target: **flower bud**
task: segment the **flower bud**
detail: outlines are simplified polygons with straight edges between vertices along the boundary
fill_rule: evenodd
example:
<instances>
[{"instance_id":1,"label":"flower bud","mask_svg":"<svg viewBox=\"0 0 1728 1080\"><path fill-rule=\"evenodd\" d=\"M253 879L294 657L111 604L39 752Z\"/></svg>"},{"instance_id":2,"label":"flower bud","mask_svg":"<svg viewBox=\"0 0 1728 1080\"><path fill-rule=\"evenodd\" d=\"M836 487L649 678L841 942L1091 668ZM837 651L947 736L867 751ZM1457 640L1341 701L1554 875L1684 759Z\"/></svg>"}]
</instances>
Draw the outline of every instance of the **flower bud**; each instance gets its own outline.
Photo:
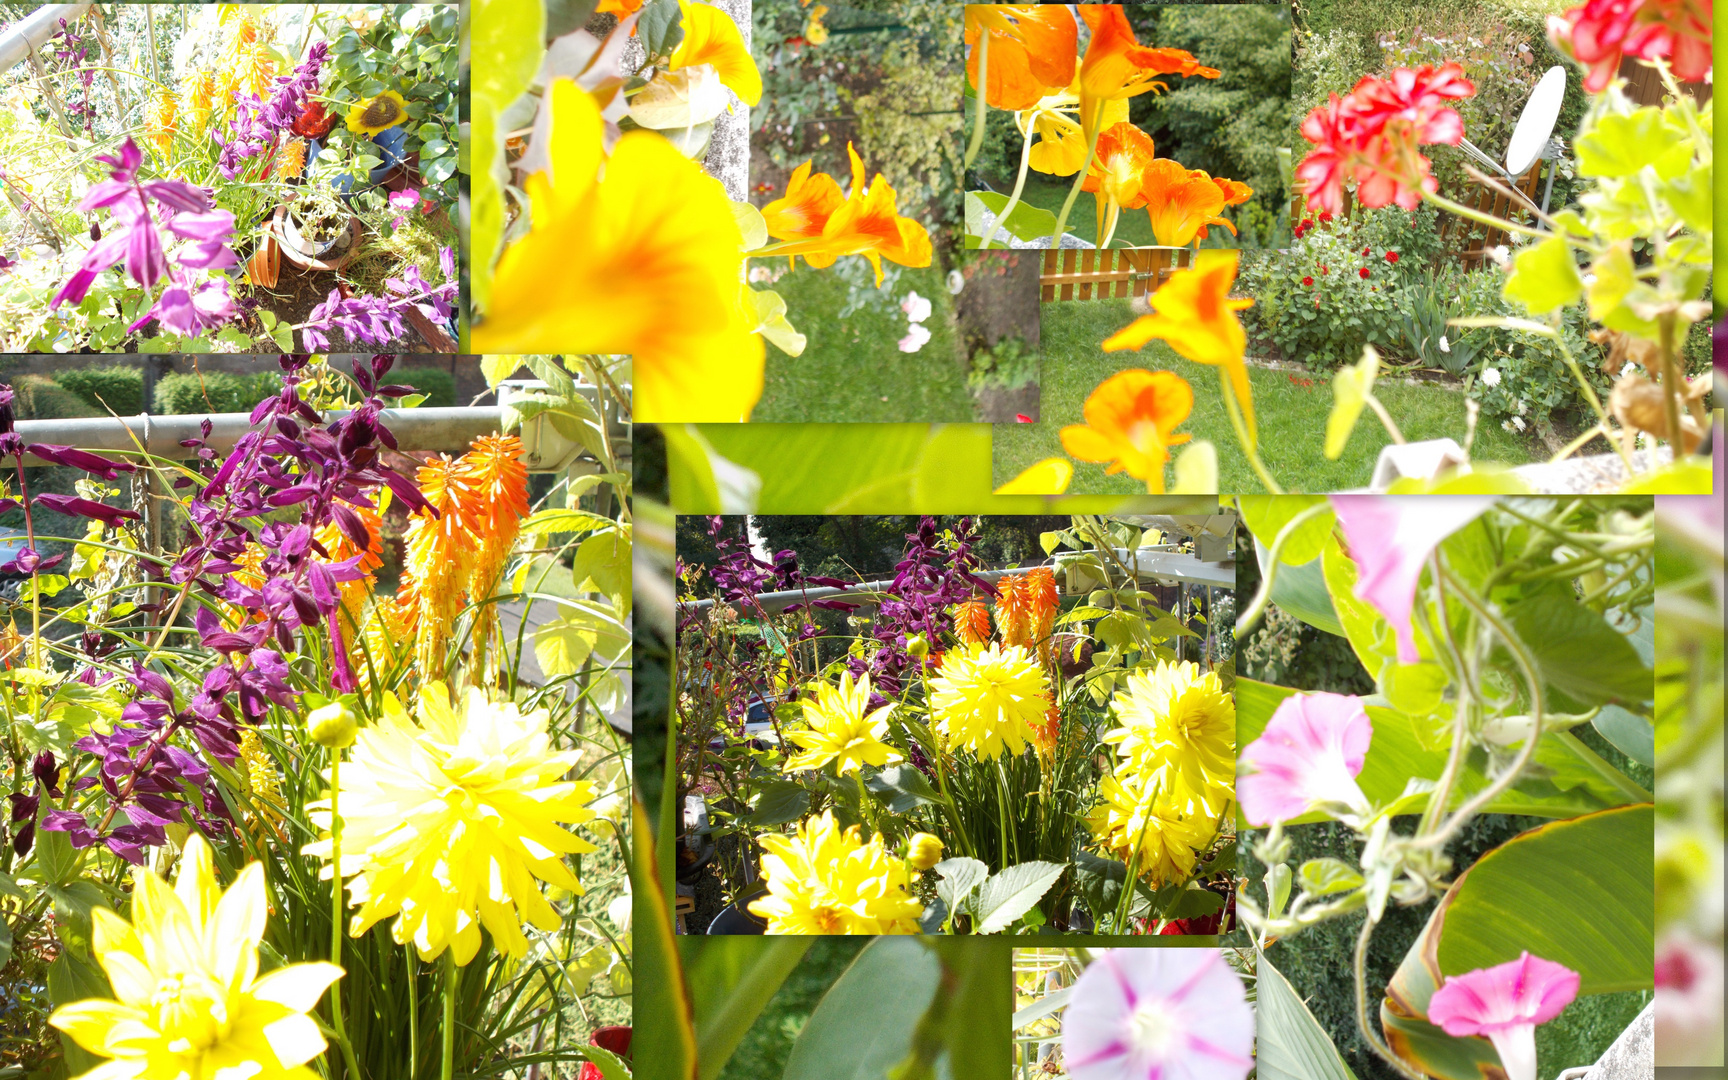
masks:
<instances>
[{"instance_id":1,"label":"flower bud","mask_svg":"<svg viewBox=\"0 0 1728 1080\"><path fill-rule=\"evenodd\" d=\"M929 654L930 648L927 638L922 634L909 637L905 651L914 658L921 660Z\"/></svg>"},{"instance_id":2,"label":"flower bud","mask_svg":"<svg viewBox=\"0 0 1728 1080\"><path fill-rule=\"evenodd\" d=\"M943 844L936 836L926 833L920 832L913 835L909 842L907 859L915 869L922 871L932 867L942 859Z\"/></svg>"},{"instance_id":3,"label":"flower bud","mask_svg":"<svg viewBox=\"0 0 1728 1080\"><path fill-rule=\"evenodd\" d=\"M357 732L357 718L352 709L341 701L334 701L312 711L308 716L308 730L311 737L318 745L331 749L340 749L351 745L355 740Z\"/></svg>"}]
</instances>

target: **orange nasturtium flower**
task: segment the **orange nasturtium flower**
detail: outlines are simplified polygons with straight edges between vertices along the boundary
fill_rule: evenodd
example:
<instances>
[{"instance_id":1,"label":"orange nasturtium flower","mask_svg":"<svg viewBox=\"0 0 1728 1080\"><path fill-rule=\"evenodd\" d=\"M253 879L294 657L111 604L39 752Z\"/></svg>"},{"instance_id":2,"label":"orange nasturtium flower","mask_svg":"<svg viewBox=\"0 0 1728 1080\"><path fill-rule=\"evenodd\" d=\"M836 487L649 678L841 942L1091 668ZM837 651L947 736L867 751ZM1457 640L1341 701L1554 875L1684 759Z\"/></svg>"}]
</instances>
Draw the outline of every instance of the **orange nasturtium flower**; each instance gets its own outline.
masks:
<instances>
[{"instance_id":1,"label":"orange nasturtium flower","mask_svg":"<svg viewBox=\"0 0 1728 1080\"><path fill-rule=\"evenodd\" d=\"M788 242L773 249L774 255L805 256L812 267L828 267L840 256L862 254L874 265L878 288L882 282L881 258L913 269L930 265L933 249L927 230L917 221L897 215L894 190L880 173L866 186L864 163L849 142L848 149L852 171L850 192L843 202L833 205L839 186L825 174L810 175L808 164L795 172L785 198L773 202L763 210L770 235Z\"/></svg>"},{"instance_id":2,"label":"orange nasturtium flower","mask_svg":"<svg viewBox=\"0 0 1728 1080\"><path fill-rule=\"evenodd\" d=\"M1074 79L1077 60L1077 24L1066 6L1054 4L1014 5L965 5L965 41L968 48L967 71L969 85L978 86L978 46L986 32L989 36L986 61L988 88L986 103L995 108L1018 111L1030 107L1052 91L1067 87Z\"/></svg>"},{"instance_id":3,"label":"orange nasturtium flower","mask_svg":"<svg viewBox=\"0 0 1728 1080\"><path fill-rule=\"evenodd\" d=\"M1177 353L1192 361L1225 369L1242 410L1251 446L1256 435L1250 382L1244 360L1247 336L1235 312L1253 306L1254 300L1230 298L1229 291L1235 280L1240 254L1237 250L1206 249L1196 253L1194 268L1175 272L1149 299L1155 313L1142 317L1103 342L1104 351L1141 348L1154 337L1164 339Z\"/></svg>"},{"instance_id":4,"label":"orange nasturtium flower","mask_svg":"<svg viewBox=\"0 0 1728 1080\"><path fill-rule=\"evenodd\" d=\"M1160 245L1185 247L1203 234L1208 225L1221 224L1235 234L1235 225L1218 215L1225 205L1226 194L1223 188L1202 170L1188 170L1178 162L1168 159L1158 159L1150 163L1143 175L1142 194L1155 238Z\"/></svg>"},{"instance_id":5,"label":"orange nasturtium flower","mask_svg":"<svg viewBox=\"0 0 1728 1080\"><path fill-rule=\"evenodd\" d=\"M490 309L472 334L477 351L496 353L633 353L635 416L642 421L737 421L746 418L761 394L765 346L741 308L742 238L724 187L655 132L628 131L616 143L602 178L602 121L598 104L572 81L560 79L551 88L550 171L530 175L524 183L532 201L532 230L505 250L497 265Z\"/></svg>"},{"instance_id":6,"label":"orange nasturtium flower","mask_svg":"<svg viewBox=\"0 0 1728 1080\"><path fill-rule=\"evenodd\" d=\"M599 0L596 13L613 14L621 19L637 12L647 0Z\"/></svg>"},{"instance_id":7,"label":"orange nasturtium flower","mask_svg":"<svg viewBox=\"0 0 1728 1080\"><path fill-rule=\"evenodd\" d=\"M1132 124L1124 122L1116 124L1101 134L1082 189L1094 193L1097 207L1098 244L1103 245L1105 237L1114 230L1120 209L1142 206L1143 174L1154 163L1154 144L1150 136Z\"/></svg>"},{"instance_id":8,"label":"orange nasturtium flower","mask_svg":"<svg viewBox=\"0 0 1728 1080\"><path fill-rule=\"evenodd\" d=\"M680 0L684 37L670 59L669 69L674 70L708 64L712 66L723 84L734 91L745 105L756 106L762 95L761 76L748 48L744 45L739 28L728 13L712 5Z\"/></svg>"},{"instance_id":9,"label":"orange nasturtium flower","mask_svg":"<svg viewBox=\"0 0 1728 1080\"><path fill-rule=\"evenodd\" d=\"M1077 118L1080 100L1078 76L1068 88L1040 99L1035 105L1016 114L1016 121L1024 138L1036 133L1040 138L1030 149L1029 165L1034 169L1050 175L1072 176L1086 163L1087 139ZM1129 103L1125 98L1104 103L1103 128L1107 130L1114 125L1129 120Z\"/></svg>"},{"instance_id":10,"label":"orange nasturtium flower","mask_svg":"<svg viewBox=\"0 0 1728 1080\"><path fill-rule=\"evenodd\" d=\"M1112 376L1094 388L1082 409L1086 424L1065 426L1060 433L1064 449L1077 460L1108 463L1106 474L1124 472L1147 483L1149 493L1164 493L1164 467L1170 459L1169 448L1189 441L1191 434L1172 435L1173 430L1187 418L1193 406L1193 393L1187 382L1172 372L1129 369Z\"/></svg>"},{"instance_id":11,"label":"orange nasturtium flower","mask_svg":"<svg viewBox=\"0 0 1728 1080\"><path fill-rule=\"evenodd\" d=\"M1089 143L1093 133L1103 129L1101 108L1104 102L1127 98L1164 87L1157 80L1159 76L1170 74L1219 78L1220 70L1202 66L1190 53L1179 49L1140 46L1121 5L1081 5L1078 10L1091 28L1091 39L1080 70L1081 121Z\"/></svg>"}]
</instances>

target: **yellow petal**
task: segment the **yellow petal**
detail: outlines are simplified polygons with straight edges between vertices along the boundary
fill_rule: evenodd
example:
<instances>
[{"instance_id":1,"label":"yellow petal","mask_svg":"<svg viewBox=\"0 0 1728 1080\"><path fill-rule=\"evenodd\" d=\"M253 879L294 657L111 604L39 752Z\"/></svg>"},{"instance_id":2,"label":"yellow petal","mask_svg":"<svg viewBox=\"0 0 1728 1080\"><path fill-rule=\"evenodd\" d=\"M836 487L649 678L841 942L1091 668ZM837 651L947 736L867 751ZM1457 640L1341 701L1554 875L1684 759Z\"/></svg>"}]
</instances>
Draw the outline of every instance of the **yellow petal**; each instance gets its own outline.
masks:
<instances>
[{"instance_id":1,"label":"yellow petal","mask_svg":"<svg viewBox=\"0 0 1728 1080\"><path fill-rule=\"evenodd\" d=\"M293 964L267 973L258 979L250 991L252 997L281 1005L296 1012L307 1012L314 1008L329 986L344 975L342 967L326 962Z\"/></svg>"},{"instance_id":2,"label":"yellow petal","mask_svg":"<svg viewBox=\"0 0 1728 1080\"><path fill-rule=\"evenodd\" d=\"M1073 474L1073 465L1064 458L1052 457L1043 460L1029 467L1013 479L996 489L995 495L1026 494L1054 495L1066 492Z\"/></svg>"},{"instance_id":3,"label":"yellow petal","mask_svg":"<svg viewBox=\"0 0 1728 1080\"><path fill-rule=\"evenodd\" d=\"M202 927L208 922L221 895L215 879L211 851L207 841L199 834L193 831L185 845L178 873L175 891L195 925Z\"/></svg>"},{"instance_id":4,"label":"yellow petal","mask_svg":"<svg viewBox=\"0 0 1728 1080\"><path fill-rule=\"evenodd\" d=\"M732 89L746 105L755 106L760 100L762 92L761 76L736 24L726 12L711 5L680 0L684 38L671 58L670 67L676 69L704 64L712 65L725 85Z\"/></svg>"},{"instance_id":5,"label":"yellow petal","mask_svg":"<svg viewBox=\"0 0 1728 1080\"><path fill-rule=\"evenodd\" d=\"M244 867L234 883L221 898L205 931L205 951L213 978L232 991L237 991L250 983L257 973L257 946L262 939L268 916L262 863L252 862Z\"/></svg>"},{"instance_id":6,"label":"yellow petal","mask_svg":"<svg viewBox=\"0 0 1728 1080\"><path fill-rule=\"evenodd\" d=\"M1218 490L1218 463L1215 449L1211 441L1201 440L1184 450L1177 458L1174 465L1175 483L1172 490L1173 494L1216 494Z\"/></svg>"},{"instance_id":7,"label":"yellow petal","mask_svg":"<svg viewBox=\"0 0 1728 1080\"><path fill-rule=\"evenodd\" d=\"M110 1033L119 1025L142 1023L146 1015L141 1011L115 1002L98 999L86 999L59 1008L48 1018L48 1023L65 1033L83 1049L104 1056L111 1056L108 1050Z\"/></svg>"}]
</instances>

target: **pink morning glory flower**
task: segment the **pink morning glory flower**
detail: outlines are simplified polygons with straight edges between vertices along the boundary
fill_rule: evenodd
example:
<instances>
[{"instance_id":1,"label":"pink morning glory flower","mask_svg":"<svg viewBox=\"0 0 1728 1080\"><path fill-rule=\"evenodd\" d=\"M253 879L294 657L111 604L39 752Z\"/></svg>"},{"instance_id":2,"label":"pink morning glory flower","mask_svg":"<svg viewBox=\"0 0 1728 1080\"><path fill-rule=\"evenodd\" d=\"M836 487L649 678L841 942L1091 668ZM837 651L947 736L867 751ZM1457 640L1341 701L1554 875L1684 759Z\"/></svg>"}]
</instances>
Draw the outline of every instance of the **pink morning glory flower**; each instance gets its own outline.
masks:
<instances>
[{"instance_id":1,"label":"pink morning glory flower","mask_svg":"<svg viewBox=\"0 0 1728 1080\"><path fill-rule=\"evenodd\" d=\"M1420 661L1412 621L1415 594L1424 564L1440 542L1481 515L1496 501L1494 496L1454 495L1334 495L1330 499L1359 573L1355 595L1373 606L1392 625L1397 641L1399 663L1412 664Z\"/></svg>"},{"instance_id":2,"label":"pink morning glory flower","mask_svg":"<svg viewBox=\"0 0 1728 1080\"><path fill-rule=\"evenodd\" d=\"M1294 694L1280 703L1261 736L1243 748L1238 761L1254 771L1238 776L1237 793L1244 815L1251 824L1263 826L1297 817L1319 804L1342 804L1361 816L1370 811L1369 803L1355 780L1362 770L1373 728L1359 697L1326 693Z\"/></svg>"},{"instance_id":3,"label":"pink morning glory flower","mask_svg":"<svg viewBox=\"0 0 1728 1080\"><path fill-rule=\"evenodd\" d=\"M1523 952L1515 961L1448 977L1443 986L1432 995L1428 1008L1429 1020L1453 1037L1482 1036L1492 1041L1509 1080L1538 1080L1534 1027L1555 1018L1578 995L1580 975L1563 965Z\"/></svg>"},{"instance_id":4,"label":"pink morning glory flower","mask_svg":"<svg viewBox=\"0 0 1728 1080\"><path fill-rule=\"evenodd\" d=\"M1668 937L1658 945L1654 968L1655 995L1654 1008L1657 1066L1705 1066L1721 1060L1724 993L1724 964L1721 948L1681 933Z\"/></svg>"},{"instance_id":5,"label":"pink morning glory flower","mask_svg":"<svg viewBox=\"0 0 1728 1080\"><path fill-rule=\"evenodd\" d=\"M1104 950L1077 980L1063 1018L1063 1051L1070 1080L1242 1080L1253 1066L1254 1020L1241 981L1216 949L1182 948L1128 948Z\"/></svg>"}]
</instances>

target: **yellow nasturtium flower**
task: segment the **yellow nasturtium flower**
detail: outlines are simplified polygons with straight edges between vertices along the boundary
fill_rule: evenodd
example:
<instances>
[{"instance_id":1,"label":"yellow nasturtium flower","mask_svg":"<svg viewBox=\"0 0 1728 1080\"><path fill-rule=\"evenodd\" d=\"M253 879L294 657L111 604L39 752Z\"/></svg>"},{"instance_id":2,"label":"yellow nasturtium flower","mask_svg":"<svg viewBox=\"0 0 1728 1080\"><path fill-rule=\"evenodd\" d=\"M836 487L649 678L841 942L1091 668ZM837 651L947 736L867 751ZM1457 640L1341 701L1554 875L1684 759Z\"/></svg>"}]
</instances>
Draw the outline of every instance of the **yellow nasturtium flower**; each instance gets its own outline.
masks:
<instances>
[{"instance_id":1,"label":"yellow nasturtium flower","mask_svg":"<svg viewBox=\"0 0 1728 1080\"><path fill-rule=\"evenodd\" d=\"M1077 77L1066 90L1042 98L1032 107L1016 114L1017 124L1024 135L1038 134L1039 140L1030 147L1029 165L1040 172L1060 176L1072 176L1086 163L1087 139L1078 118L1080 103L1080 85ZM1129 120L1129 101L1125 98L1106 101L1102 107L1102 130Z\"/></svg>"},{"instance_id":2,"label":"yellow nasturtium flower","mask_svg":"<svg viewBox=\"0 0 1728 1080\"><path fill-rule=\"evenodd\" d=\"M401 94L393 90L388 90L383 93L351 106L347 114L346 124L350 131L358 135L373 135L403 123L407 120L406 103Z\"/></svg>"},{"instance_id":3,"label":"yellow nasturtium flower","mask_svg":"<svg viewBox=\"0 0 1728 1080\"><path fill-rule=\"evenodd\" d=\"M549 172L530 175L524 183L532 201L532 228L499 258L486 318L472 333L479 352L634 354L634 418L654 422L734 422L747 418L763 389L764 345L741 307L742 237L724 187L653 131L625 132L603 164L602 121L598 104L571 80L553 82Z\"/></svg>"},{"instance_id":4,"label":"yellow nasturtium flower","mask_svg":"<svg viewBox=\"0 0 1728 1080\"><path fill-rule=\"evenodd\" d=\"M673 70L707 64L713 66L722 83L734 91L745 105L754 106L760 101L762 90L761 76L738 27L727 12L712 5L680 0L684 37L670 59L669 67Z\"/></svg>"},{"instance_id":5,"label":"yellow nasturtium flower","mask_svg":"<svg viewBox=\"0 0 1728 1080\"><path fill-rule=\"evenodd\" d=\"M454 702L443 683L430 683L420 691L415 719L389 694L379 723L360 730L352 755L341 770L342 866L355 915L348 931L358 937L377 922L395 915L393 937L400 945L412 942L421 959L431 961L450 948L458 965L470 963L478 951L484 925L499 952L519 958L527 953L523 923L554 931L561 918L542 893L540 881L578 895L584 891L564 856L596 849L558 824L592 821L593 784L562 779L581 757L580 752L555 750L550 741L547 709L524 713L510 702L492 702L476 687ZM304 848L304 854L331 859L330 804L314 803L310 819L327 837Z\"/></svg>"},{"instance_id":6,"label":"yellow nasturtium flower","mask_svg":"<svg viewBox=\"0 0 1728 1080\"><path fill-rule=\"evenodd\" d=\"M146 868L135 868L130 923L103 906L94 907L92 953L109 977L115 999L88 998L58 1008L48 1020L86 1051L111 1059L83 1075L87 1078L244 1076L264 1080L305 1080L317 1074L306 1066L327 1048L317 1022L307 1014L344 969L326 962L291 964L259 976L258 953L269 913L262 863L247 863L226 893L218 889L210 848L202 836L193 831L186 845L174 888Z\"/></svg>"}]
</instances>

